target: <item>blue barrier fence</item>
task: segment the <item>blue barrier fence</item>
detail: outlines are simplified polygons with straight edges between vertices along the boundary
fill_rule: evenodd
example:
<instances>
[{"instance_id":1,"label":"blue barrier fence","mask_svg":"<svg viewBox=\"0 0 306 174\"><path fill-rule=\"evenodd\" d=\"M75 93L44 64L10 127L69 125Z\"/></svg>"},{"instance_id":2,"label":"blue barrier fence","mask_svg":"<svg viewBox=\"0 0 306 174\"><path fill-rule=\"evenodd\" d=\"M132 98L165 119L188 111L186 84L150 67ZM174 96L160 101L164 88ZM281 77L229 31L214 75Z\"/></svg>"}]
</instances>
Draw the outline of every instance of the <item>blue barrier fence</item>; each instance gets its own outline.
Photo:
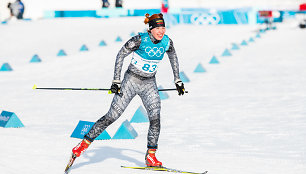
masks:
<instances>
[{"instance_id":1,"label":"blue barrier fence","mask_svg":"<svg viewBox=\"0 0 306 174\"><path fill-rule=\"evenodd\" d=\"M165 17L169 24L173 25L178 24L184 24L205 25L214 24L212 25L221 24L250 24L263 23L264 19L260 18L258 14L259 9L251 8L228 9L220 10L216 10L201 8L182 8L178 9L171 9ZM89 10L79 11L44 11L44 18L49 18L72 17L87 17L104 18L115 17L138 16L143 16L147 13L152 14L161 12L161 9L135 9L113 8L108 9ZM279 16L273 19L274 22L282 22L284 17L291 17L296 14L293 12L279 11Z\"/></svg>"}]
</instances>

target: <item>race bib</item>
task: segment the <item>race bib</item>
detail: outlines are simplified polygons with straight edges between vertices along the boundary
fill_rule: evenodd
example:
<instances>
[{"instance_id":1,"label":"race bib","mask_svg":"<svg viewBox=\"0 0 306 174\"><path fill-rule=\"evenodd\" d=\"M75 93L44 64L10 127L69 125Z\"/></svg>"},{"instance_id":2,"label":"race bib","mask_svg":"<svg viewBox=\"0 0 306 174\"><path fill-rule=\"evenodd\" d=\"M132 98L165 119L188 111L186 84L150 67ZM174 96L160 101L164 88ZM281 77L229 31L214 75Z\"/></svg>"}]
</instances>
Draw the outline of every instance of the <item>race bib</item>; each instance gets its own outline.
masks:
<instances>
[{"instance_id":1,"label":"race bib","mask_svg":"<svg viewBox=\"0 0 306 174\"><path fill-rule=\"evenodd\" d=\"M158 67L158 63L159 65L160 60L150 60L144 59L137 54L134 54L133 59L132 57L131 64L132 64L138 69L143 72L148 73L152 73L156 72L156 71Z\"/></svg>"}]
</instances>

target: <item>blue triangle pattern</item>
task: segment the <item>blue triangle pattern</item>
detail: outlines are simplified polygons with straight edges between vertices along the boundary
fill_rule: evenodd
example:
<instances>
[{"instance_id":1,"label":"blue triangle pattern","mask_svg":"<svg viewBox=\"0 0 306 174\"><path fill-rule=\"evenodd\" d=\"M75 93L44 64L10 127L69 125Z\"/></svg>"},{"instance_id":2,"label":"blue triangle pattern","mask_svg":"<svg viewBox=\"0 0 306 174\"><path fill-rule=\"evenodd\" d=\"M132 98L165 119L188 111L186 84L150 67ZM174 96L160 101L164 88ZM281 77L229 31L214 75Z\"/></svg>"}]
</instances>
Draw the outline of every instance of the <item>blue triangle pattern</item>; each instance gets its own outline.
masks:
<instances>
[{"instance_id":1,"label":"blue triangle pattern","mask_svg":"<svg viewBox=\"0 0 306 174\"><path fill-rule=\"evenodd\" d=\"M166 92L162 91L159 91L160 98L161 100L165 100L169 98L169 96Z\"/></svg>"},{"instance_id":2,"label":"blue triangle pattern","mask_svg":"<svg viewBox=\"0 0 306 174\"><path fill-rule=\"evenodd\" d=\"M234 43L232 44L232 48L230 49L235 50L239 50L240 49L238 45Z\"/></svg>"},{"instance_id":3,"label":"blue triangle pattern","mask_svg":"<svg viewBox=\"0 0 306 174\"><path fill-rule=\"evenodd\" d=\"M250 37L249 42L254 42L256 41L252 38L254 37Z\"/></svg>"},{"instance_id":4,"label":"blue triangle pattern","mask_svg":"<svg viewBox=\"0 0 306 174\"><path fill-rule=\"evenodd\" d=\"M118 36L115 41L117 42L121 42L123 40Z\"/></svg>"},{"instance_id":5,"label":"blue triangle pattern","mask_svg":"<svg viewBox=\"0 0 306 174\"><path fill-rule=\"evenodd\" d=\"M169 95L164 91L159 91L159 95L161 100L164 100L169 98ZM161 86L159 86L158 89L163 89L163 87Z\"/></svg>"},{"instance_id":6,"label":"blue triangle pattern","mask_svg":"<svg viewBox=\"0 0 306 174\"><path fill-rule=\"evenodd\" d=\"M107 45L105 41L103 39L101 42L100 40L99 46L106 46Z\"/></svg>"},{"instance_id":7,"label":"blue triangle pattern","mask_svg":"<svg viewBox=\"0 0 306 174\"><path fill-rule=\"evenodd\" d=\"M125 120L118 129L112 139L135 139L138 135L134 128L132 126L128 121L129 120Z\"/></svg>"},{"instance_id":8,"label":"blue triangle pattern","mask_svg":"<svg viewBox=\"0 0 306 174\"><path fill-rule=\"evenodd\" d=\"M223 53L222 52L222 56L232 56L232 55L228 49L225 49Z\"/></svg>"},{"instance_id":9,"label":"blue triangle pattern","mask_svg":"<svg viewBox=\"0 0 306 174\"><path fill-rule=\"evenodd\" d=\"M180 72L179 75L179 76L183 83L187 83L190 82L189 78L187 76L184 72Z\"/></svg>"},{"instance_id":10,"label":"blue triangle pattern","mask_svg":"<svg viewBox=\"0 0 306 174\"><path fill-rule=\"evenodd\" d=\"M241 44L243 46L247 46L248 45L246 41L244 39Z\"/></svg>"},{"instance_id":11,"label":"blue triangle pattern","mask_svg":"<svg viewBox=\"0 0 306 174\"><path fill-rule=\"evenodd\" d=\"M1 67L0 71L13 71L13 70L9 64L8 63L4 63Z\"/></svg>"},{"instance_id":12,"label":"blue triangle pattern","mask_svg":"<svg viewBox=\"0 0 306 174\"><path fill-rule=\"evenodd\" d=\"M36 63L41 62L41 61L40 57L36 54L35 54L30 61L30 63Z\"/></svg>"},{"instance_id":13,"label":"blue triangle pattern","mask_svg":"<svg viewBox=\"0 0 306 174\"><path fill-rule=\"evenodd\" d=\"M219 63L218 59L214 56L213 56L210 61L209 64L219 64Z\"/></svg>"},{"instance_id":14,"label":"blue triangle pattern","mask_svg":"<svg viewBox=\"0 0 306 174\"><path fill-rule=\"evenodd\" d=\"M195 69L194 72L197 73L201 73L206 72L206 71L200 62Z\"/></svg>"},{"instance_id":15,"label":"blue triangle pattern","mask_svg":"<svg viewBox=\"0 0 306 174\"><path fill-rule=\"evenodd\" d=\"M58 52L57 56L67 56L66 52L62 49Z\"/></svg>"},{"instance_id":16,"label":"blue triangle pattern","mask_svg":"<svg viewBox=\"0 0 306 174\"><path fill-rule=\"evenodd\" d=\"M82 44L82 48L81 46L80 51L89 51L88 47L84 44L83 46Z\"/></svg>"},{"instance_id":17,"label":"blue triangle pattern","mask_svg":"<svg viewBox=\"0 0 306 174\"><path fill-rule=\"evenodd\" d=\"M132 37L136 35L135 32L131 32L130 35Z\"/></svg>"},{"instance_id":18,"label":"blue triangle pattern","mask_svg":"<svg viewBox=\"0 0 306 174\"><path fill-rule=\"evenodd\" d=\"M111 137L105 129L95 140L107 140L111 139Z\"/></svg>"},{"instance_id":19,"label":"blue triangle pattern","mask_svg":"<svg viewBox=\"0 0 306 174\"><path fill-rule=\"evenodd\" d=\"M130 123L140 123L149 122L148 116L146 111L145 110L142 106L139 106L139 107L134 114L131 120L130 119Z\"/></svg>"}]
</instances>

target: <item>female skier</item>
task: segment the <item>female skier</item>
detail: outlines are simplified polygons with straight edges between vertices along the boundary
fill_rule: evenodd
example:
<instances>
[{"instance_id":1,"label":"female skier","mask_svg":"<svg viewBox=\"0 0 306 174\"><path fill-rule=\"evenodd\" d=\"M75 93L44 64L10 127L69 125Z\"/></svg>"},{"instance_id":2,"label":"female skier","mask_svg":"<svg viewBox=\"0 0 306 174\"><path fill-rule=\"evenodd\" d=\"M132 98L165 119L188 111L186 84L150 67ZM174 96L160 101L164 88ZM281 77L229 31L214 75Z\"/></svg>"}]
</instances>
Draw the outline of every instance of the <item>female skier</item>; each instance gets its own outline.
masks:
<instances>
[{"instance_id":1,"label":"female skier","mask_svg":"<svg viewBox=\"0 0 306 174\"><path fill-rule=\"evenodd\" d=\"M147 166L162 166L162 162L158 161L155 156L160 132L160 114L161 104L155 77L156 72L159 62L163 59L164 53L167 53L170 61L174 76L174 81L179 95L183 95L185 91L183 84L179 77L179 66L177 56L172 41L165 33L165 25L162 13L152 15L146 14L145 17L144 23L149 25L148 31L133 37L125 43L117 55L115 65L114 76L111 87L111 92L115 94L109 110L104 116L97 120L89 132L85 135L83 140L78 145L72 149L73 154L78 157L83 153L94 140L97 137L111 124L120 117L128 105L135 95L139 95L147 111L150 122L147 140L147 150L145 158L145 162ZM133 52L132 59L121 83L120 78L124 58Z\"/></svg>"}]
</instances>

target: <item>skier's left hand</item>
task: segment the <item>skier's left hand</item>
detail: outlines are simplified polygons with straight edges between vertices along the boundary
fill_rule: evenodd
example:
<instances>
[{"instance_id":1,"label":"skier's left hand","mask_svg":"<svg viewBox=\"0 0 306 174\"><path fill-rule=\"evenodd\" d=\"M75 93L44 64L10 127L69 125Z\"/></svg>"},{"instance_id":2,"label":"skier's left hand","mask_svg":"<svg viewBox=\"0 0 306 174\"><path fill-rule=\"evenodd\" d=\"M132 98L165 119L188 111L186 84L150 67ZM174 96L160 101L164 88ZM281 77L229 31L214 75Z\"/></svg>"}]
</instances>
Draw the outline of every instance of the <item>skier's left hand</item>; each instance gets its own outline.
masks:
<instances>
[{"instance_id":1,"label":"skier's left hand","mask_svg":"<svg viewBox=\"0 0 306 174\"><path fill-rule=\"evenodd\" d=\"M184 84L180 79L177 79L175 82L176 88L178 92L178 95L184 95L185 91Z\"/></svg>"}]
</instances>

